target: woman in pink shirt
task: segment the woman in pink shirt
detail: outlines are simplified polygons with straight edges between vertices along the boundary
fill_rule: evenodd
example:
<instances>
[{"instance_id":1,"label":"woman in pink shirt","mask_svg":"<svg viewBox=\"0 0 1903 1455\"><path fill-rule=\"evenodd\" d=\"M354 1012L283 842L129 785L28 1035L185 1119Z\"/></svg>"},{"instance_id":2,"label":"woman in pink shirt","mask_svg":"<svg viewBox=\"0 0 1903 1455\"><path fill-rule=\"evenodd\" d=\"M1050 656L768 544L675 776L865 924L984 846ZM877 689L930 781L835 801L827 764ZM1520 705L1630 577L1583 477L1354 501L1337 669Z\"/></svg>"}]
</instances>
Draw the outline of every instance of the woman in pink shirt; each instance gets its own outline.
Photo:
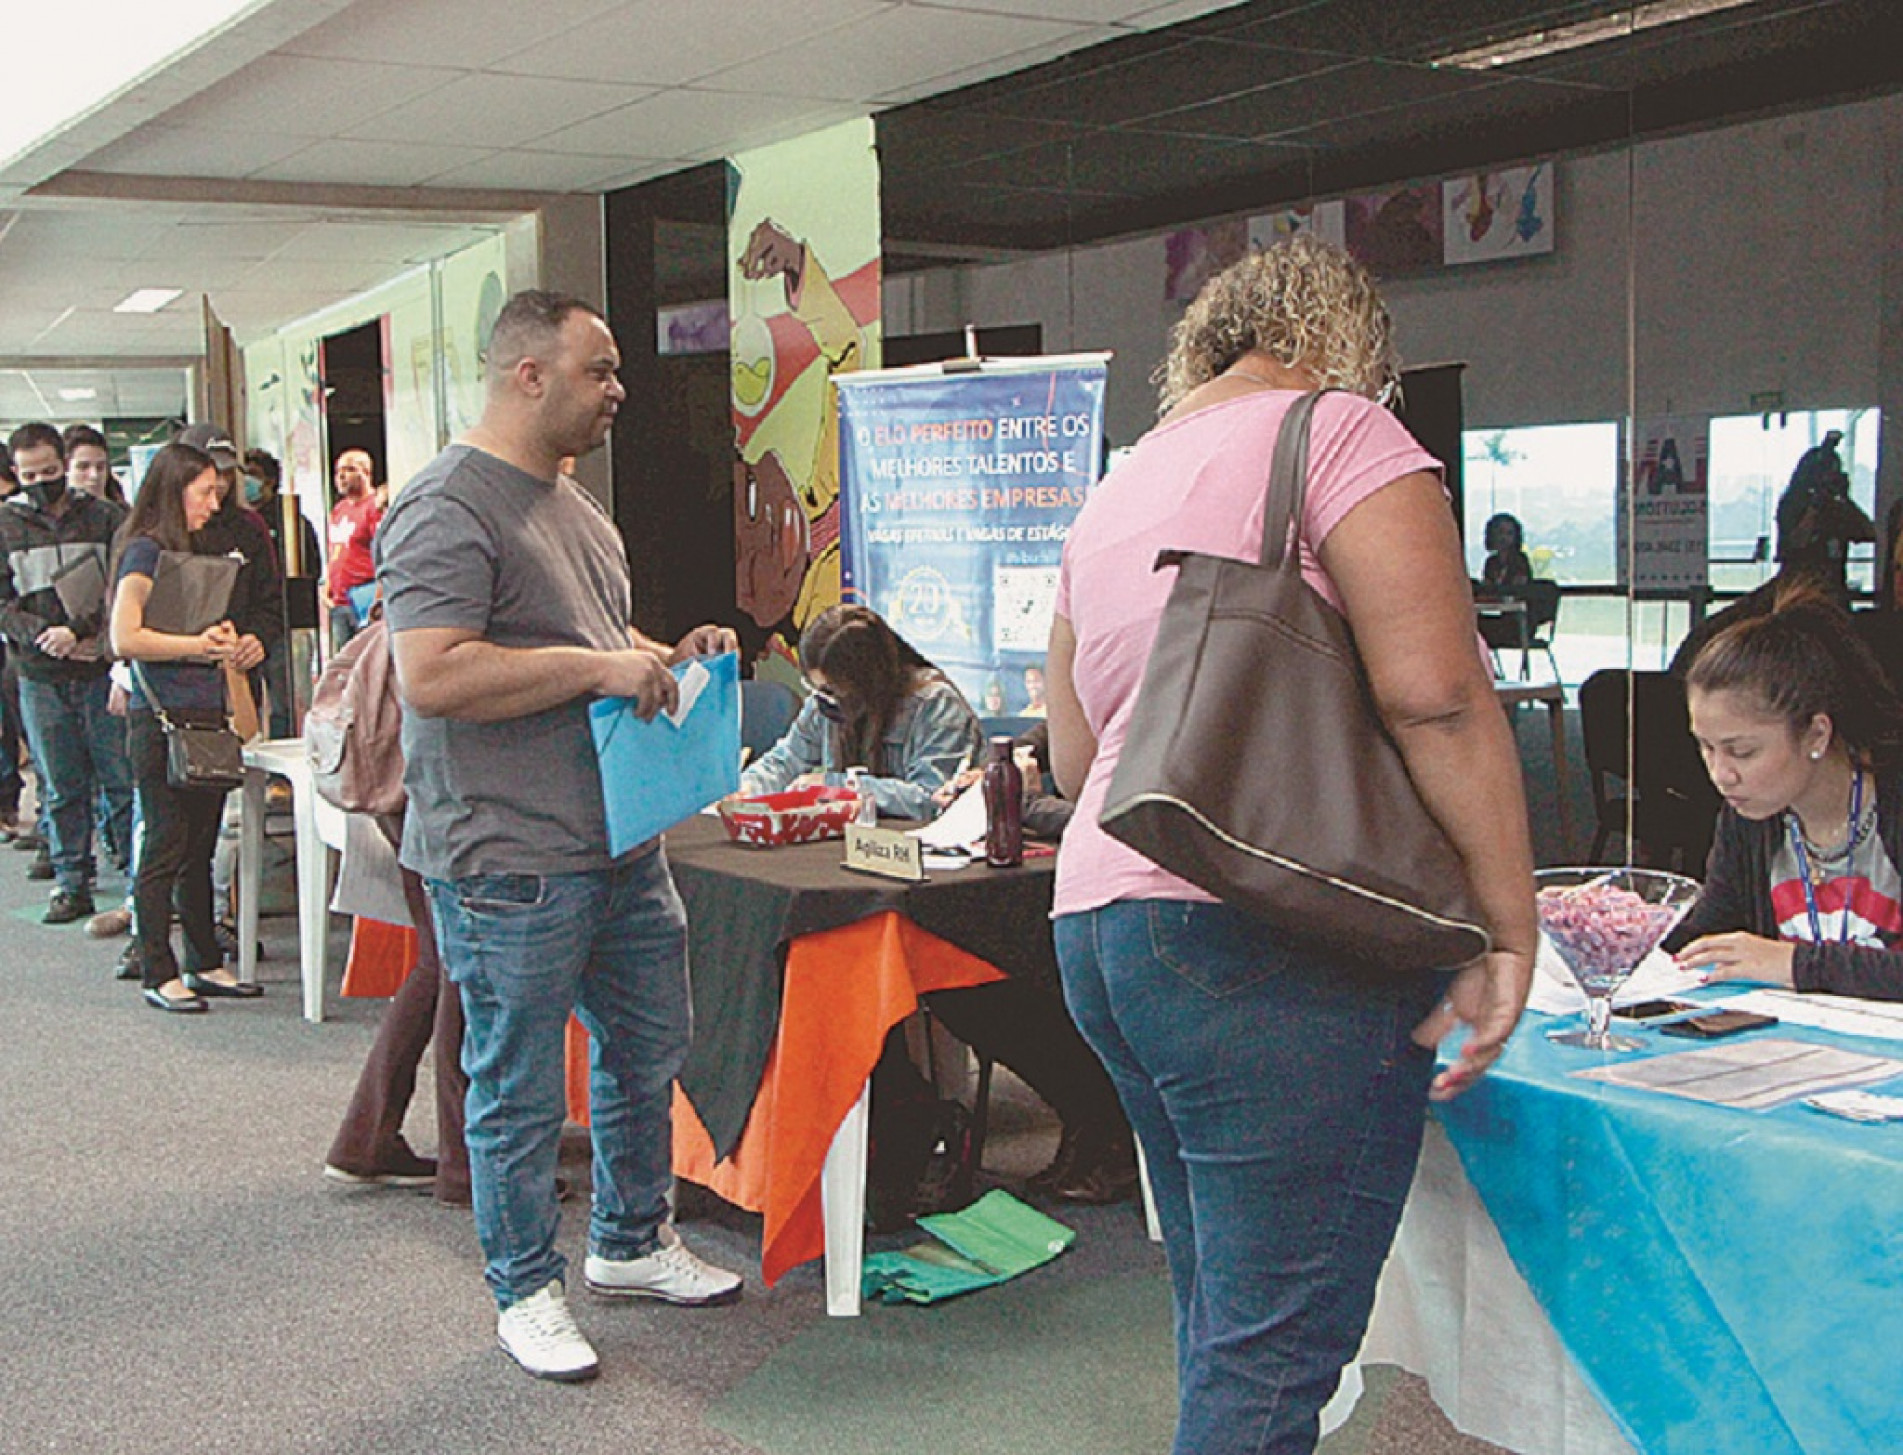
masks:
<instances>
[{"instance_id":1,"label":"woman in pink shirt","mask_svg":"<svg viewBox=\"0 0 1903 1455\"><path fill-rule=\"evenodd\" d=\"M1340 250L1302 235L1234 265L1206 287L1177 329L1162 377L1163 420L1094 491L1068 539L1048 662L1049 724L1056 782L1079 805L1059 855L1054 928L1068 1002L1080 1028L1107 1065L1147 1157L1175 1287L1179 1380L1178 1455L1280 1455L1314 1448L1320 1411L1358 1347L1415 1162L1427 1100L1458 1094L1499 1055L1526 999L1536 939L1530 852L1516 750L1479 650L1463 556L1436 463L1381 406L1397 379L1387 311L1366 271ZM1104 834L1098 823L1172 576L1151 569L1158 551L1175 548L1253 560L1262 532L1268 464L1283 414L1300 393L1330 387L1314 412L1299 559L1306 580L1346 615L1365 662L1376 705L1402 752L1422 798L1462 854L1496 948L1476 963L1440 974L1381 975L1296 948L1274 925L1217 902ZM1470 1028L1457 1059L1435 1078L1433 1047L1461 1021Z\"/></svg>"}]
</instances>

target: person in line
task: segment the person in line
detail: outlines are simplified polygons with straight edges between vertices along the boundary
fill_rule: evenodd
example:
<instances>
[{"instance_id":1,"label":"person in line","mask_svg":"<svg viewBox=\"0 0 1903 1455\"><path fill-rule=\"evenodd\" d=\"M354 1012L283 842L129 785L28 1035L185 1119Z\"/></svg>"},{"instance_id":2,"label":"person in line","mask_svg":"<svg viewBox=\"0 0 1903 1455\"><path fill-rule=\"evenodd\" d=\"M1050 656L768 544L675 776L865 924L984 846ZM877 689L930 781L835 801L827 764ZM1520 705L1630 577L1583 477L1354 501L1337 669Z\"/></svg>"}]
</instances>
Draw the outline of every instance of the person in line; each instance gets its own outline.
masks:
<instances>
[{"instance_id":1,"label":"person in line","mask_svg":"<svg viewBox=\"0 0 1903 1455\"><path fill-rule=\"evenodd\" d=\"M670 647L634 630L626 546L601 508L560 472L560 459L600 447L624 398L616 342L599 310L579 299L537 290L516 294L499 313L485 357L485 405L479 422L402 489L377 536L378 572L404 710L407 808L401 861L426 879L440 959L463 999L467 1138L475 1218L503 1349L530 1375L569 1382L595 1377L600 1362L567 1308L555 1173L565 1112L565 1027L572 1010L590 1033L594 1194L584 1278L597 1294L706 1306L739 1298L741 1277L703 1262L683 1244L670 1219L672 1085L684 1061L691 1028L684 911L658 839L612 859L588 719L591 698L628 696L649 719L679 700L670 663L738 647L731 629L703 625Z\"/></svg>"},{"instance_id":2,"label":"person in line","mask_svg":"<svg viewBox=\"0 0 1903 1455\"><path fill-rule=\"evenodd\" d=\"M296 513L297 535L293 552L285 536L285 514L281 500L282 468L276 457L259 447L244 451L242 491L244 504L263 518L281 569L288 606L292 575L315 575L320 569L321 558L316 532L301 512ZM269 736L274 739L290 738L296 733L295 702L292 681L292 650L288 614L277 637L268 643L263 672L269 706Z\"/></svg>"},{"instance_id":3,"label":"person in line","mask_svg":"<svg viewBox=\"0 0 1903 1455\"><path fill-rule=\"evenodd\" d=\"M326 574L332 650L339 650L360 630L361 622L350 592L376 580L372 543L384 512L374 488L375 466L367 450L352 447L339 454L334 465L334 482L337 499L330 513L328 555Z\"/></svg>"},{"instance_id":4,"label":"person in line","mask_svg":"<svg viewBox=\"0 0 1903 1455\"><path fill-rule=\"evenodd\" d=\"M954 684L867 606L843 603L823 610L803 631L798 655L813 692L780 742L742 774L742 793L768 793L806 782L845 783L844 767L859 766L881 815L925 820L937 812L933 796L980 755L984 741L975 714ZM1021 982L1009 980L927 996L928 1007L950 1032L978 1052L1010 1067L1057 1112L1065 1129L1057 1156L1039 1177L1040 1186L1068 1190L1074 1201L1113 1202L1135 1190L1134 1151L1112 1087L1056 998ZM873 1177L874 1223L890 1227L909 1217L916 1178L908 1175L911 1146L930 1142L938 1097L910 1063L900 1028L893 1029L874 1072L872 1103L891 1178Z\"/></svg>"},{"instance_id":5,"label":"person in line","mask_svg":"<svg viewBox=\"0 0 1903 1455\"><path fill-rule=\"evenodd\" d=\"M271 647L285 636L283 578L267 526L262 517L239 500L240 459L230 433L212 423L200 423L188 427L176 438L210 457L217 469L216 510L194 538L194 550L231 557L240 563L230 598L229 615L238 634L238 648L228 660L250 692L252 709L257 710L263 695L263 665ZM228 800L225 828L213 857L214 931L223 954L235 962L239 953L233 897L237 852L236 796Z\"/></svg>"},{"instance_id":6,"label":"person in line","mask_svg":"<svg viewBox=\"0 0 1903 1455\"><path fill-rule=\"evenodd\" d=\"M98 498L103 499L123 509L128 505L123 488L111 468L108 444L103 434L95 427L81 422L67 425L62 435L72 487Z\"/></svg>"},{"instance_id":7,"label":"person in line","mask_svg":"<svg viewBox=\"0 0 1903 1455\"><path fill-rule=\"evenodd\" d=\"M4 637L0 635L0 724L0 841L15 843L29 831L20 823L18 815L24 787L21 759L22 743L19 721L17 674ZM0 444L0 509L20 488L10 452L4 444Z\"/></svg>"},{"instance_id":8,"label":"person in line","mask_svg":"<svg viewBox=\"0 0 1903 1455\"><path fill-rule=\"evenodd\" d=\"M1700 970L1712 981L1738 980L1885 1000L1903 1000L1903 703L1845 615L1822 593L1787 597L1773 613L1742 621L1714 638L1700 653L1686 677L1691 724L1714 785L1725 799L1700 897L1665 942L1681 965Z\"/></svg>"},{"instance_id":9,"label":"person in line","mask_svg":"<svg viewBox=\"0 0 1903 1455\"><path fill-rule=\"evenodd\" d=\"M217 507L217 468L209 454L176 441L155 453L119 539L114 566L111 641L115 654L135 664L125 727L140 801L142 830L135 874L134 934L146 1003L166 1012L203 1013L209 998L256 998L263 988L235 980L213 935L211 860L225 797L223 791L175 787L168 778L166 741L158 711L180 723L223 723L227 712L223 665L240 651L239 632L228 618L190 636L158 629L146 622L146 609L164 552L206 552L200 535ZM170 945L175 906L185 940L184 969Z\"/></svg>"},{"instance_id":10,"label":"person in line","mask_svg":"<svg viewBox=\"0 0 1903 1455\"><path fill-rule=\"evenodd\" d=\"M128 504L116 475L111 471L108 444L103 434L91 425L77 422L67 425L62 433L70 487L93 497L108 501L123 511ZM119 841L113 837L118 825L110 798L102 791L99 797L95 831L105 845L116 872L130 875L132 840L136 835L136 797L127 839ZM130 918L128 909L117 907L95 914L87 923L88 934L107 938L125 932ZM123 718L122 694L115 691L109 695L109 710L115 718ZM123 749L123 735L115 735L113 741ZM130 782L129 761L123 775Z\"/></svg>"},{"instance_id":11,"label":"person in line","mask_svg":"<svg viewBox=\"0 0 1903 1455\"><path fill-rule=\"evenodd\" d=\"M1176 329L1161 380L1162 420L1091 493L1066 544L1047 665L1053 774L1077 808L1059 850L1054 906L1056 944L1070 1010L1108 1068L1148 1162L1174 1286L1179 1375L1176 1455L1282 1455L1314 1448L1320 1412L1359 1346L1416 1160L1427 1102L1466 1089L1500 1055L1525 1003L1537 934L1520 762L1474 638L1472 598L1452 514L1433 459L1383 407L1398 375L1388 315L1371 275L1343 251L1303 234L1242 260L1208 283ZM1328 387L1313 416L1309 482L1298 542L1302 577L1346 615L1364 660L1373 703L1398 745L1422 800L1461 854L1494 949L1458 970L1387 977L1294 945L1276 925L1219 902L1112 839L1098 825L1172 578L1151 568L1161 547L1253 559L1259 547L1268 466L1282 418L1301 393ZM1452 1064L1435 1075L1433 1047L1463 1021L1471 1030Z\"/></svg>"},{"instance_id":12,"label":"person in line","mask_svg":"<svg viewBox=\"0 0 1903 1455\"><path fill-rule=\"evenodd\" d=\"M94 811L102 794L109 806L110 845L129 846L132 797L122 723L109 714L103 590L113 539L125 515L115 505L68 488L62 435L49 424L29 422L14 431L8 443L23 490L0 507L0 629L19 658L21 716L39 777L54 889L42 922L63 925L94 915ZM70 615L57 585L91 566L98 600L77 619Z\"/></svg>"}]
</instances>

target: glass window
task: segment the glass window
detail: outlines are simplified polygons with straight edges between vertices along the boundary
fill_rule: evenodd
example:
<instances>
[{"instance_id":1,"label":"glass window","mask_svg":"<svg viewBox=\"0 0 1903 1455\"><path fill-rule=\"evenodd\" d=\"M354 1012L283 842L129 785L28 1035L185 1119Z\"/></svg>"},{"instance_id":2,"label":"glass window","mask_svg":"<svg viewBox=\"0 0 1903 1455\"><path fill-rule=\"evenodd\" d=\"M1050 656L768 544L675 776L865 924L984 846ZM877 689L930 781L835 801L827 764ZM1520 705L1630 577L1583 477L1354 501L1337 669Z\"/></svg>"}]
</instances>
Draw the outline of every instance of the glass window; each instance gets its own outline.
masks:
<instances>
[{"instance_id":1,"label":"glass window","mask_svg":"<svg viewBox=\"0 0 1903 1455\"><path fill-rule=\"evenodd\" d=\"M1602 421L1463 432L1465 541L1470 575L1480 579L1485 556L1484 527L1490 516L1504 512L1519 518L1533 574L1569 585L1611 585L1615 583L1615 517L1619 460L1618 423Z\"/></svg>"},{"instance_id":2,"label":"glass window","mask_svg":"<svg viewBox=\"0 0 1903 1455\"><path fill-rule=\"evenodd\" d=\"M1825 441L1829 431L1842 432L1837 451L1849 477L1851 498L1866 515L1874 518L1876 468L1880 413L1875 407L1722 417L1712 419L1710 451L1710 583L1716 592L1750 591L1775 572L1777 505L1802 454ZM1865 542L1850 547L1848 578L1853 591L1872 590L1874 546Z\"/></svg>"}]
</instances>

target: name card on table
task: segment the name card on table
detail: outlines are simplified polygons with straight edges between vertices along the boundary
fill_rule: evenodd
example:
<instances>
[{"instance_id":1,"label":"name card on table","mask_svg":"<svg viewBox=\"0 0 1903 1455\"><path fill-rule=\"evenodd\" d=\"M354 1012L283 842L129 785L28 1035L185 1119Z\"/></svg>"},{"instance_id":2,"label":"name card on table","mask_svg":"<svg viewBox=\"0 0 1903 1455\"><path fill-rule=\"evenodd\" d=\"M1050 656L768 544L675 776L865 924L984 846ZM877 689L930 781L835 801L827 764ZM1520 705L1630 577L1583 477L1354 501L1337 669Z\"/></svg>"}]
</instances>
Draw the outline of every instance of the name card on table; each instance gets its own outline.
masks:
<instances>
[{"instance_id":1,"label":"name card on table","mask_svg":"<svg viewBox=\"0 0 1903 1455\"><path fill-rule=\"evenodd\" d=\"M844 868L910 882L918 882L924 880L923 847L920 841L899 830L885 829L855 823L846 825Z\"/></svg>"}]
</instances>

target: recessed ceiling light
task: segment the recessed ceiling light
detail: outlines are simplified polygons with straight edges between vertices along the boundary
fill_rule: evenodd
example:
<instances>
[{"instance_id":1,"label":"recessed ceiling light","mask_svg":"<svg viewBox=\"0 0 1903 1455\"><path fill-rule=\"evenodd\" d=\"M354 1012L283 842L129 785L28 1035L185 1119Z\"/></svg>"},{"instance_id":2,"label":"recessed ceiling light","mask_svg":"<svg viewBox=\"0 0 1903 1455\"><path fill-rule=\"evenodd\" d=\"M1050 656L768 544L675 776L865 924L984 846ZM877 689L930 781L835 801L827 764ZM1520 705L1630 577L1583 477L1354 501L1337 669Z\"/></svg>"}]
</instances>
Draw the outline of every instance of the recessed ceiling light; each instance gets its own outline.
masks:
<instances>
[{"instance_id":1,"label":"recessed ceiling light","mask_svg":"<svg viewBox=\"0 0 1903 1455\"><path fill-rule=\"evenodd\" d=\"M175 288L145 288L134 291L114 307L113 311L117 313L155 313L182 295L182 290Z\"/></svg>"},{"instance_id":2,"label":"recessed ceiling light","mask_svg":"<svg viewBox=\"0 0 1903 1455\"><path fill-rule=\"evenodd\" d=\"M63 388L57 391L62 401L71 402L80 402L93 400L97 398L97 389L81 387L83 388Z\"/></svg>"},{"instance_id":3,"label":"recessed ceiling light","mask_svg":"<svg viewBox=\"0 0 1903 1455\"><path fill-rule=\"evenodd\" d=\"M1646 30L1752 4L1757 0L1656 0L1576 24L1531 31L1432 59L1432 65L1477 70L1488 70L1609 41Z\"/></svg>"}]
</instances>

